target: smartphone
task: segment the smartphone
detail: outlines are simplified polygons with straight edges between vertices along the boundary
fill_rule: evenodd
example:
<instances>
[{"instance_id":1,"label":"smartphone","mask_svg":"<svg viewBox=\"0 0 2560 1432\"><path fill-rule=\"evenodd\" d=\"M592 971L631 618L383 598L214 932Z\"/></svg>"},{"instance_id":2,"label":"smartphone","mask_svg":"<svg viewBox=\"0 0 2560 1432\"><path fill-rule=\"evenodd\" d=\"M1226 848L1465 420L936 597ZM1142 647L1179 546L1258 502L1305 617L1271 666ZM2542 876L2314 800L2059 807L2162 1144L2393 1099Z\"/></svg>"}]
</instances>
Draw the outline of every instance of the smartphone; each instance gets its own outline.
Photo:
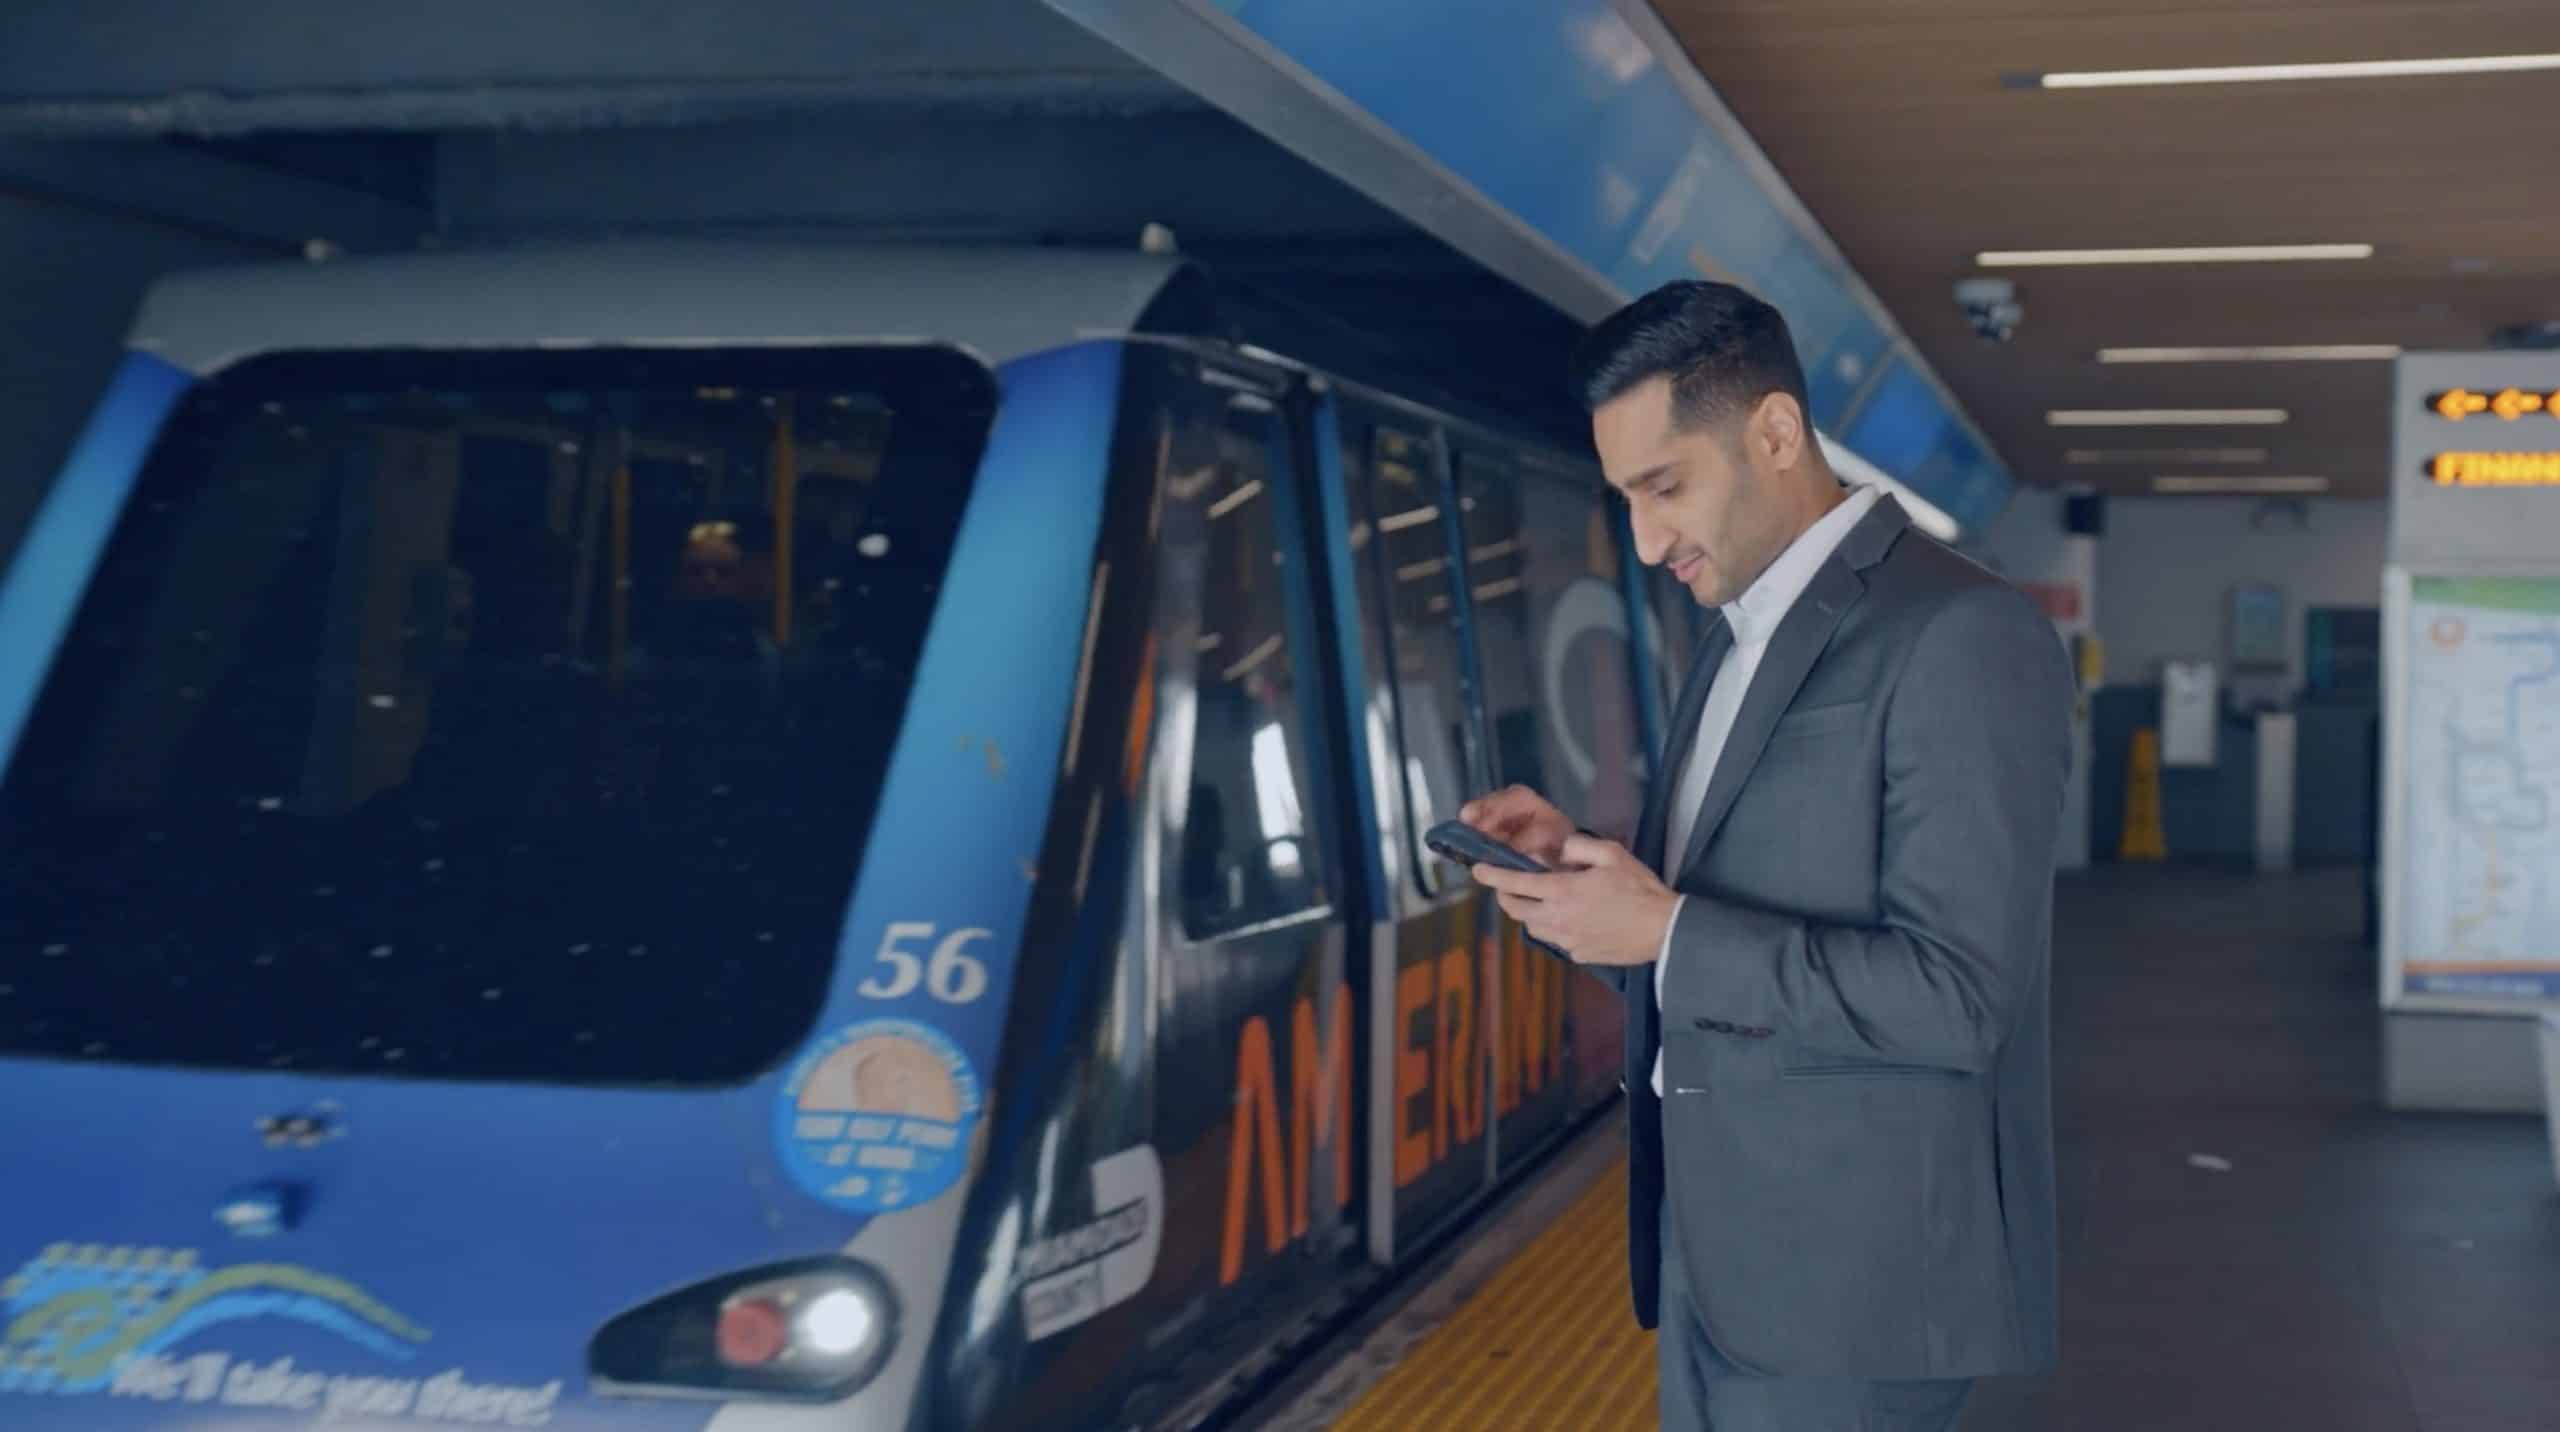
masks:
<instances>
[{"instance_id":1,"label":"smartphone","mask_svg":"<svg viewBox=\"0 0 2560 1432\"><path fill-rule=\"evenodd\" d=\"M1481 864L1530 873L1548 873L1548 867L1531 857L1459 821L1449 820L1431 827L1422 837L1426 847L1448 859L1471 866Z\"/></svg>"},{"instance_id":2,"label":"smartphone","mask_svg":"<svg viewBox=\"0 0 2560 1432\"><path fill-rule=\"evenodd\" d=\"M1482 864L1530 873L1548 873L1549 868L1532 857L1461 822L1452 820L1436 825L1425 832L1423 839L1426 847L1447 858L1468 865ZM1532 946L1558 958L1571 962L1572 956L1564 949L1530 935L1523 929L1523 938Z\"/></svg>"}]
</instances>

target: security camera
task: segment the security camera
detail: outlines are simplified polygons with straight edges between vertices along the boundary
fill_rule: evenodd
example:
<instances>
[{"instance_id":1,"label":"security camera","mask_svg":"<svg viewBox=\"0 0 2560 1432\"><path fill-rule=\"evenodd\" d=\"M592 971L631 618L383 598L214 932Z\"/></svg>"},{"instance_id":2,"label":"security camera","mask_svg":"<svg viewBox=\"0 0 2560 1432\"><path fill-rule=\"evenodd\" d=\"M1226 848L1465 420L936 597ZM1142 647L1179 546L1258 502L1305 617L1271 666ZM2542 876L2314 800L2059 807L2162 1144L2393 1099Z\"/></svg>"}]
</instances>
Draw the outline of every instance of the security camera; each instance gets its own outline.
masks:
<instances>
[{"instance_id":1,"label":"security camera","mask_svg":"<svg viewBox=\"0 0 2560 1432\"><path fill-rule=\"evenodd\" d=\"M1975 277L1959 280L1955 286L1955 298L1978 337L1990 342L2007 343L2024 317L2024 306L2017 300L2014 283L2008 279Z\"/></svg>"}]
</instances>

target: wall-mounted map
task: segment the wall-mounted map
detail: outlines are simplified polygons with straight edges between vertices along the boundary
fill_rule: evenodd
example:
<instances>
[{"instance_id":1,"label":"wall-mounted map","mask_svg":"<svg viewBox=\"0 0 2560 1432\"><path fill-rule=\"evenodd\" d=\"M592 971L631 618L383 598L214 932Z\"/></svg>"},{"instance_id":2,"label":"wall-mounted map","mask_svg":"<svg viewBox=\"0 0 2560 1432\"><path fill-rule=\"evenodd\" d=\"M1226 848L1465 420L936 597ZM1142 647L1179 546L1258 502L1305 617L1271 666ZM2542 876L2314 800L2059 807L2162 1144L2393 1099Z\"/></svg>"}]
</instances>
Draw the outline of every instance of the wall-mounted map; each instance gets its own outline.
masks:
<instances>
[{"instance_id":1,"label":"wall-mounted map","mask_svg":"<svg viewBox=\"0 0 2560 1432\"><path fill-rule=\"evenodd\" d=\"M2401 855L2405 983L2414 994L2560 999L2560 580L2420 577L2412 579L2404 723L2405 837Z\"/></svg>"}]
</instances>

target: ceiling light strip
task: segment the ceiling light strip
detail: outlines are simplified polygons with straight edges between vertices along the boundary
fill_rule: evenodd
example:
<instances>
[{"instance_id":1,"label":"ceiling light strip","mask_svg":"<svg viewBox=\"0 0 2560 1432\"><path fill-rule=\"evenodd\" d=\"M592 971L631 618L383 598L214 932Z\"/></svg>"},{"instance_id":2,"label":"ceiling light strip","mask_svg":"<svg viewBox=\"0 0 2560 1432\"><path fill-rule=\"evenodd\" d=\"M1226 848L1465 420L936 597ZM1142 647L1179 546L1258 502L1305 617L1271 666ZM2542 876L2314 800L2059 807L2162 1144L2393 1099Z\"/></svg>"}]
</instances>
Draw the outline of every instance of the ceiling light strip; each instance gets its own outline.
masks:
<instances>
[{"instance_id":1,"label":"ceiling light strip","mask_svg":"<svg viewBox=\"0 0 2560 1432\"><path fill-rule=\"evenodd\" d=\"M2034 86L2046 89L2082 89L2333 80L2385 79L2514 73L2560 70L2560 53L2520 54L2420 59L2239 65L2046 73L2032 76Z\"/></svg>"},{"instance_id":2,"label":"ceiling light strip","mask_svg":"<svg viewBox=\"0 0 2560 1432\"><path fill-rule=\"evenodd\" d=\"M2360 260L2372 258L2376 250L2371 243L2316 243L2310 244L2237 245L1980 251L1976 257L1976 265L1987 268L2189 264Z\"/></svg>"},{"instance_id":3,"label":"ceiling light strip","mask_svg":"<svg viewBox=\"0 0 2560 1432\"><path fill-rule=\"evenodd\" d=\"M2398 358L2403 350L2396 344L2328 344L2308 345L2113 347L2099 350L2098 359L2102 364L2171 364L2227 362L2386 361Z\"/></svg>"},{"instance_id":4,"label":"ceiling light strip","mask_svg":"<svg viewBox=\"0 0 2560 1432\"><path fill-rule=\"evenodd\" d=\"M2153 479L2154 491L2165 494L2248 494L2325 492L2330 486L2330 478L2319 476L2244 476L2240 477L2164 476Z\"/></svg>"},{"instance_id":5,"label":"ceiling light strip","mask_svg":"<svg viewBox=\"0 0 2560 1432\"><path fill-rule=\"evenodd\" d=\"M2274 426L2289 422L2289 412L2278 408L2245 409L2133 409L2111 410L2052 410L2047 415L2050 426L2064 428L2205 426Z\"/></svg>"},{"instance_id":6,"label":"ceiling light strip","mask_svg":"<svg viewBox=\"0 0 2560 1432\"><path fill-rule=\"evenodd\" d=\"M2265 462L2271 454L2265 448L2194 448L2190 449L2072 449L2065 453L2066 462L2072 465L2139 465L2150 466L2225 463L2239 464Z\"/></svg>"}]
</instances>

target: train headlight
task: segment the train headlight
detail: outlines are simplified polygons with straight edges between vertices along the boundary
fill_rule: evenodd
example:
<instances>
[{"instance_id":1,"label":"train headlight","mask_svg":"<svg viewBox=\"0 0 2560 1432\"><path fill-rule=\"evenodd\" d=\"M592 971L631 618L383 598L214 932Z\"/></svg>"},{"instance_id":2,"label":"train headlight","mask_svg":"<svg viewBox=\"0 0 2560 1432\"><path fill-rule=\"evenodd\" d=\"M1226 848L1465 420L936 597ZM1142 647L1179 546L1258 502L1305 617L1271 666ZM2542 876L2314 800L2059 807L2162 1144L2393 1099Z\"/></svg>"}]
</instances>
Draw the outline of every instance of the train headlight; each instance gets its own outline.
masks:
<instances>
[{"instance_id":1,"label":"train headlight","mask_svg":"<svg viewBox=\"0 0 2560 1432\"><path fill-rule=\"evenodd\" d=\"M618 1317L596 1336L589 1356L600 1389L625 1395L723 1395L827 1402L851 1395L877 1375L895 1345L898 1329L895 1293L876 1270L854 1259L830 1258L765 1268L699 1284Z\"/></svg>"},{"instance_id":2,"label":"train headlight","mask_svg":"<svg viewBox=\"0 0 2560 1432\"><path fill-rule=\"evenodd\" d=\"M858 1291L840 1288L821 1293L802 1309L796 1325L800 1339L815 1356L834 1358L855 1356L869 1348L883 1325L878 1310Z\"/></svg>"}]
</instances>

